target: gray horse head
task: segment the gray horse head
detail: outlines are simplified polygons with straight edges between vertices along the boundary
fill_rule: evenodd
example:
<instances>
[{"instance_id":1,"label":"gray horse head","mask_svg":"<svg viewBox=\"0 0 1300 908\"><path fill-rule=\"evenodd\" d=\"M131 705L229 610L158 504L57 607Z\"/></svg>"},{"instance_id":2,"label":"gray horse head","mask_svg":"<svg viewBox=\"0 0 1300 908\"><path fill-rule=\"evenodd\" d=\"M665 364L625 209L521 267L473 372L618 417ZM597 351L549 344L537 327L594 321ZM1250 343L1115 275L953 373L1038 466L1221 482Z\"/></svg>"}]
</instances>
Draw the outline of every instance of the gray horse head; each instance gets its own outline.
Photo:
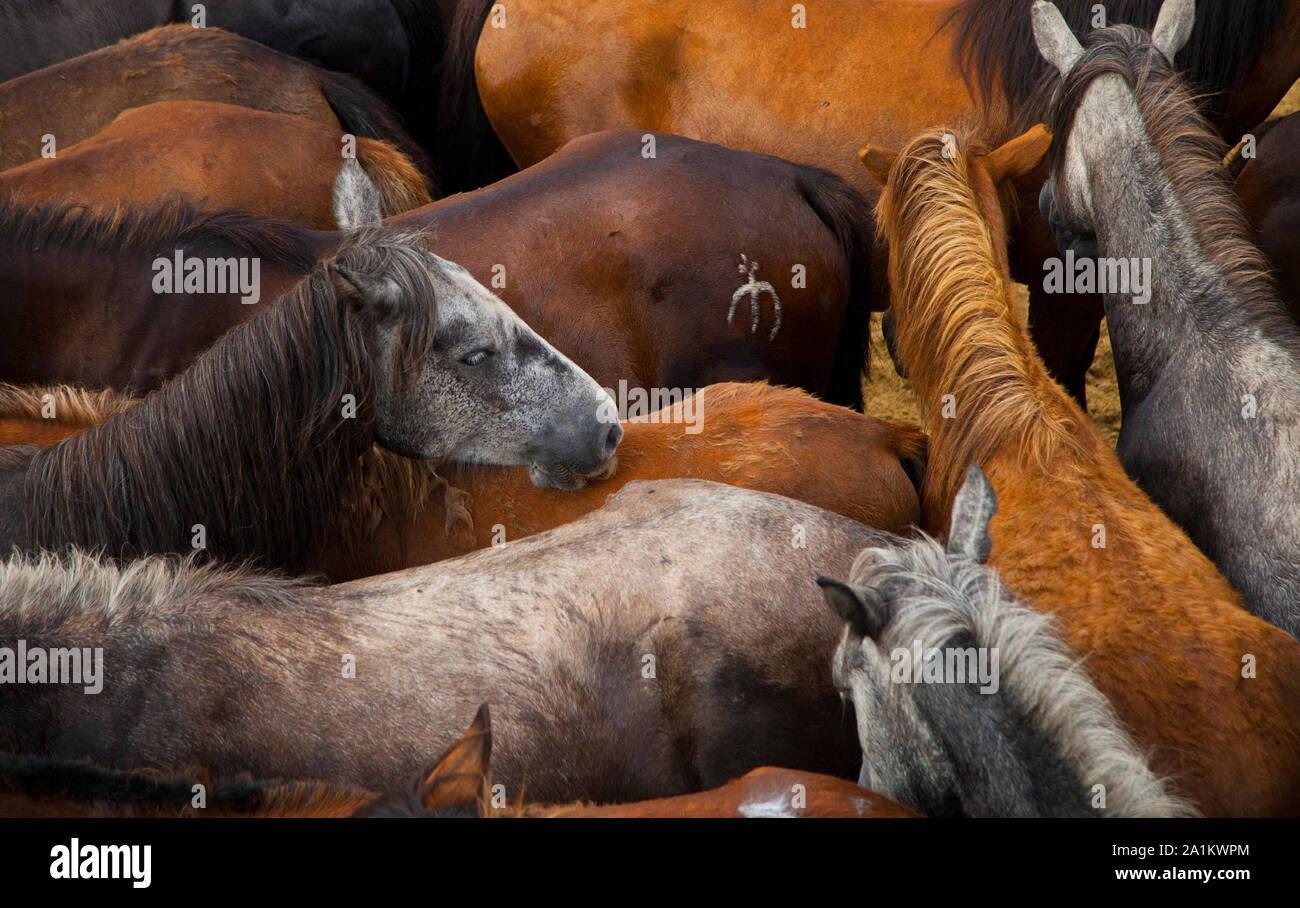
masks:
<instances>
[{"instance_id":1,"label":"gray horse head","mask_svg":"<svg viewBox=\"0 0 1300 908\"><path fill-rule=\"evenodd\" d=\"M1097 253L1093 187L1097 183L1086 156L1086 146L1094 146L1117 123L1134 120L1136 113L1130 88L1120 73L1099 71L1084 89L1084 101L1079 103L1076 119L1063 137L1058 134L1059 147L1052 153L1058 162L1040 194L1040 211L1052 227L1062 251L1073 248L1080 256L1095 257ZM1032 8L1033 35L1041 55L1067 81L1086 53L1055 4L1038 0ZM1165 0L1146 48L1148 52L1162 54L1166 62L1172 61L1191 35L1195 17L1195 0ZM1136 33L1130 26L1115 26L1111 28ZM1131 125L1142 128L1139 118Z\"/></svg>"},{"instance_id":2,"label":"gray horse head","mask_svg":"<svg viewBox=\"0 0 1300 908\"><path fill-rule=\"evenodd\" d=\"M820 578L827 603L847 624L833 662L833 683L854 704L863 756L860 783L929 815L1004 816L1071 815L1161 815L1186 811L1151 772L1109 706L1055 632L1052 620L1016 602L986 563L992 548L988 525L998 506L992 486L979 468L972 465L955 500L947 547L924 536L901 545L866 549L853 565L849 584Z\"/></svg>"},{"instance_id":3,"label":"gray horse head","mask_svg":"<svg viewBox=\"0 0 1300 908\"><path fill-rule=\"evenodd\" d=\"M622 431L607 393L585 372L536 333L461 266L426 251L414 236L382 230L378 192L357 163L348 159L336 180L333 197L336 219L349 235L327 269L337 297L367 313L367 342L375 363L375 440L397 453L416 458L493 465L528 465L532 481L539 486L576 489L589 476L610 473ZM428 337L421 338L415 306L436 313L436 324L423 326Z\"/></svg>"}]
</instances>

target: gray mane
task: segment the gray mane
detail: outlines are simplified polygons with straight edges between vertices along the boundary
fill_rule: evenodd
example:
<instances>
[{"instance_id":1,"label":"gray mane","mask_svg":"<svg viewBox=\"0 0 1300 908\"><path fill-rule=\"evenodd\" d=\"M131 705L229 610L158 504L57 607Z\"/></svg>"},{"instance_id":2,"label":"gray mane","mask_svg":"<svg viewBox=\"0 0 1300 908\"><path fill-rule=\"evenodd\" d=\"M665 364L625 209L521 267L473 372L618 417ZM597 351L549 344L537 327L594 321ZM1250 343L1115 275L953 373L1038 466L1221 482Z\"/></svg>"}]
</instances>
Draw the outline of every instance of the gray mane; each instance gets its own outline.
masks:
<instances>
[{"instance_id":1,"label":"gray mane","mask_svg":"<svg viewBox=\"0 0 1300 908\"><path fill-rule=\"evenodd\" d=\"M1106 798L1105 816L1174 816L1195 814L1190 804L1172 794L1167 781L1152 774L1142 753L1061 637L1057 620L1021 604L1005 587L994 570L950 551L923 533L907 546L863 550L850 572L853 585L893 604L889 619L876 643L881 652L910 647L919 638L925 648L958 645L959 638L971 638L974 646L995 649L999 654L1000 697L1057 746L1062 756L1085 783L1105 785Z\"/></svg>"},{"instance_id":2,"label":"gray mane","mask_svg":"<svg viewBox=\"0 0 1300 908\"><path fill-rule=\"evenodd\" d=\"M298 593L317 584L312 581L259 572L244 566L233 567L195 561L197 556L152 556L121 563L74 548L62 556L46 551L35 554L16 553L0 563L0 635L50 633L83 622L92 622L105 630L117 625L138 627L143 633L145 622L161 620L171 628L189 621L200 623L206 619L201 610L186 607L215 597L256 607L293 607Z\"/></svg>"}]
</instances>

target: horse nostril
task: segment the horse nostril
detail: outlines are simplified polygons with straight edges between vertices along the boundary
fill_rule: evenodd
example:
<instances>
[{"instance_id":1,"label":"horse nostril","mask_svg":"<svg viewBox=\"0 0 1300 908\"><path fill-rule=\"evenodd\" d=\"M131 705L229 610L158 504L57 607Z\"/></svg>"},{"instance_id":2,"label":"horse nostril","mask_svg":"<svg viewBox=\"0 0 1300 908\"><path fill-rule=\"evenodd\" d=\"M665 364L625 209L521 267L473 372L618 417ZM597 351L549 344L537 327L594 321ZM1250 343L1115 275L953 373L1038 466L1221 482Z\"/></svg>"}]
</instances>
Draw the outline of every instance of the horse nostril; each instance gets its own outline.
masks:
<instances>
[{"instance_id":1,"label":"horse nostril","mask_svg":"<svg viewBox=\"0 0 1300 908\"><path fill-rule=\"evenodd\" d=\"M605 436L603 451L606 460L613 456L623 436L623 430L620 423L615 422L609 426Z\"/></svg>"}]
</instances>

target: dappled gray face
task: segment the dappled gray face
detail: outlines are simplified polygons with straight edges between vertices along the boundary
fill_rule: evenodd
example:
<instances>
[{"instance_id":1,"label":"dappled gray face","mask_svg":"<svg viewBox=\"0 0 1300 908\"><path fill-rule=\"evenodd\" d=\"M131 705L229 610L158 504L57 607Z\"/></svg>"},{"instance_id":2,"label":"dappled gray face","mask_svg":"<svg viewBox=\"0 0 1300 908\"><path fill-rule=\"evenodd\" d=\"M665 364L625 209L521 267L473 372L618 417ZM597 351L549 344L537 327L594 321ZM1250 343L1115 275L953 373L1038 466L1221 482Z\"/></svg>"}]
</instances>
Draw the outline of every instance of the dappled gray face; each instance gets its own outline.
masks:
<instances>
[{"instance_id":1,"label":"dappled gray face","mask_svg":"<svg viewBox=\"0 0 1300 908\"><path fill-rule=\"evenodd\" d=\"M474 279L464 267L429 253L438 316L433 349L423 364L419 379L398 398L390 386L377 388L376 436L380 443L398 453L418 458L502 466L527 465L534 485L576 489L590 477L610 474L622 431L607 393L589 376L525 324L509 307ZM390 382L396 329L380 327L377 379L382 386Z\"/></svg>"}]
</instances>

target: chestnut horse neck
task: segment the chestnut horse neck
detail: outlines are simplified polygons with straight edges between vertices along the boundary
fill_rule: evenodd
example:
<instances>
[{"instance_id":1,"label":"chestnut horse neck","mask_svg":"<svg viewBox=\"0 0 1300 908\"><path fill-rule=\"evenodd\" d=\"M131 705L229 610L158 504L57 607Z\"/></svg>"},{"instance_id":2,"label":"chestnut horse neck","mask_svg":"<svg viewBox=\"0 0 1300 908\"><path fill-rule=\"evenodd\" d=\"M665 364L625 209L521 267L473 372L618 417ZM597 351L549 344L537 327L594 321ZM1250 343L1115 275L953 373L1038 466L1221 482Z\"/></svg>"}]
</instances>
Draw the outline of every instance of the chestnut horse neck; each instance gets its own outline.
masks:
<instances>
[{"instance_id":1,"label":"chestnut horse neck","mask_svg":"<svg viewBox=\"0 0 1300 908\"><path fill-rule=\"evenodd\" d=\"M946 526L947 506L962 483L967 465L987 463L1004 449L1043 467L1061 450L1085 451L1080 430L1082 415L1047 373L1011 300L1012 286L1006 265L1006 233L998 193L959 136L956 149L943 140L948 131L937 130L914 139L899 154L877 206L878 223L890 242L890 279L897 348L918 398L924 426L931 438L923 501L925 526ZM979 413L980 419L952 418L958 413Z\"/></svg>"}]
</instances>

